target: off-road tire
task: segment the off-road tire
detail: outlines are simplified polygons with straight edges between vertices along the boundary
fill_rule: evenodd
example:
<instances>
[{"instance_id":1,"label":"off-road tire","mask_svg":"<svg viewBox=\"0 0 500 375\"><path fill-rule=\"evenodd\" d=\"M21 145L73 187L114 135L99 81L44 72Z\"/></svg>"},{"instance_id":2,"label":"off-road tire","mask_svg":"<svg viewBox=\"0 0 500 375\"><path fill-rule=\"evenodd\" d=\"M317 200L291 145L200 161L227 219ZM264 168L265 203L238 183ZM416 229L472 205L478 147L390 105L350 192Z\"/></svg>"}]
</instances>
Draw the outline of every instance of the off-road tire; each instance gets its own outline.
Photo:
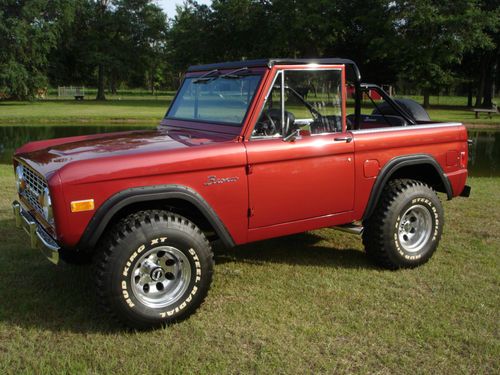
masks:
<instances>
[{"instance_id":1,"label":"off-road tire","mask_svg":"<svg viewBox=\"0 0 500 375\"><path fill-rule=\"evenodd\" d=\"M131 214L116 224L106 235L100 245L100 250L95 258L97 293L102 304L109 313L127 326L136 329L146 329L161 326L184 319L193 313L204 300L210 287L213 270L213 256L210 245L203 233L195 224L180 215L161 210L148 210Z\"/></svg>"},{"instance_id":2,"label":"off-road tire","mask_svg":"<svg viewBox=\"0 0 500 375\"><path fill-rule=\"evenodd\" d=\"M428 261L436 250L442 233L444 222L444 212L440 201L435 191L423 182L409 179L397 179L389 182L385 188L373 214L364 222L363 243L368 256L378 264L388 269L409 268L418 266Z\"/></svg>"}]
</instances>

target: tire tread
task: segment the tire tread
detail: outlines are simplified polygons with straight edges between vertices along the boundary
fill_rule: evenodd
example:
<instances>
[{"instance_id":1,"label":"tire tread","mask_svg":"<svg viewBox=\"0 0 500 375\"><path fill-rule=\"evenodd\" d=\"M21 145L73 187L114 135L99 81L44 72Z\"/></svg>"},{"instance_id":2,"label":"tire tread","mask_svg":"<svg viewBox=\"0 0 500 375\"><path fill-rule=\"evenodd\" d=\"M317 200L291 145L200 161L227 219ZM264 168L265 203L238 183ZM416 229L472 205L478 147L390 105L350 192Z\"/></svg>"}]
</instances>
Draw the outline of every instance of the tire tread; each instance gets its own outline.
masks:
<instances>
[{"instance_id":1,"label":"tire tread","mask_svg":"<svg viewBox=\"0 0 500 375\"><path fill-rule=\"evenodd\" d=\"M111 292L108 283L107 277L110 270L112 259L114 254L117 250L118 245L127 238L127 236L141 231L143 225L152 225L164 221L169 226L193 234L202 239L208 250L212 270L214 264L213 253L209 242L202 231L193 223L178 214L163 210L143 210L129 215L123 218L114 225L106 233L103 237L98 246L98 250L94 258L95 280L95 284L99 303L111 319L122 326L130 325L130 322L121 318L114 310L111 304ZM194 311L205 301L206 293L197 303L190 306L190 310ZM144 321L143 328L149 328L150 324ZM210 273L210 281L211 281L212 273Z\"/></svg>"}]
</instances>

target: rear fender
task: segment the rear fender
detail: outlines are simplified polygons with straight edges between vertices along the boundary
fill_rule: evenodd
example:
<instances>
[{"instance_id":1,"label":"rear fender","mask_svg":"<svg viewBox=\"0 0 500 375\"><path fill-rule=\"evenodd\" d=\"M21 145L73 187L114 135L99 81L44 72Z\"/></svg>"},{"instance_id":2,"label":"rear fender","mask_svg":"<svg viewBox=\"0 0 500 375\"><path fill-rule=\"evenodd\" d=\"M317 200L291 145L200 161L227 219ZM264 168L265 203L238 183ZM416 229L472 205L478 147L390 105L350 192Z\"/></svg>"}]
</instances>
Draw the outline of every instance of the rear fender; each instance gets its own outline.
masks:
<instances>
[{"instance_id":1,"label":"rear fender","mask_svg":"<svg viewBox=\"0 0 500 375\"><path fill-rule=\"evenodd\" d=\"M408 155L391 159L381 170L373 186L363 217L364 220L371 216L382 194L384 188L389 181L398 175L398 171L402 171L406 167L418 166L420 165L433 168L439 178L449 201L452 199L453 195L452 187L448 178L437 161L432 156L425 154L416 154L414 155ZM422 176L404 176L407 178L412 178L416 180L423 180Z\"/></svg>"}]
</instances>

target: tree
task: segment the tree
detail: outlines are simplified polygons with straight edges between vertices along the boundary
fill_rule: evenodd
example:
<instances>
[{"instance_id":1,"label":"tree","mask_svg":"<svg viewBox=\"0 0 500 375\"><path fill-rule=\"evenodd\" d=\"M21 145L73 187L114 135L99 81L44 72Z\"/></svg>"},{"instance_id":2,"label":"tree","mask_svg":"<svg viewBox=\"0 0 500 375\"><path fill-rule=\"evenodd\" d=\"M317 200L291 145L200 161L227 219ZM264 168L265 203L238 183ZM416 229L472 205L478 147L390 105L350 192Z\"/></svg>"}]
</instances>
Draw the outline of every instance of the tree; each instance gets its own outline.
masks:
<instances>
[{"instance_id":1,"label":"tree","mask_svg":"<svg viewBox=\"0 0 500 375\"><path fill-rule=\"evenodd\" d=\"M77 0L76 13L76 20L65 29L65 37L59 44L57 50L53 55L54 61L51 76L53 82L61 82L97 85L96 100L106 100L105 91L108 86L113 94L122 82L144 87L146 79L152 89L159 78L159 72L165 64L167 33L167 22L165 14L152 0Z\"/></svg>"},{"instance_id":2,"label":"tree","mask_svg":"<svg viewBox=\"0 0 500 375\"><path fill-rule=\"evenodd\" d=\"M120 48L116 51L120 56L121 63L111 66L111 72L115 72L117 67L124 67L120 70L123 75L117 74L120 78L132 80L143 86L145 79L152 92L161 78L161 71L165 64L165 57L167 45L167 38L168 28L166 16L158 6L149 0L121 0L116 3L115 19L118 24L118 36Z\"/></svg>"},{"instance_id":3,"label":"tree","mask_svg":"<svg viewBox=\"0 0 500 375\"><path fill-rule=\"evenodd\" d=\"M211 29L211 8L205 5L199 5L196 1L190 0L186 0L183 5L177 7L177 12L172 22L169 34L169 49L168 54L173 66L176 71L184 71L189 65L198 63L209 62L213 56L213 33Z\"/></svg>"},{"instance_id":4,"label":"tree","mask_svg":"<svg viewBox=\"0 0 500 375\"><path fill-rule=\"evenodd\" d=\"M483 21L485 25L485 33L488 38L485 38L482 43L478 45L470 59L475 66L475 68L471 73L468 78L477 82L477 93L475 107L481 106L489 108L493 106L492 100L494 96L495 88L495 83L497 76L500 63L500 3L492 0L484 0L480 2L480 7L485 17Z\"/></svg>"},{"instance_id":5,"label":"tree","mask_svg":"<svg viewBox=\"0 0 500 375\"><path fill-rule=\"evenodd\" d=\"M428 107L430 94L454 82L453 66L460 63L464 54L489 39L485 32L485 17L489 17L478 5L478 0L460 0L436 2L429 0L397 0L393 2L397 15L395 21L400 47L398 51L401 61L404 77L418 88L422 89L424 96L424 107Z\"/></svg>"},{"instance_id":6,"label":"tree","mask_svg":"<svg viewBox=\"0 0 500 375\"><path fill-rule=\"evenodd\" d=\"M0 12L0 91L10 97L18 99L34 98L38 89L47 87L47 78L48 56L60 37L60 31L64 24L71 21L73 17L73 7L70 0L36 0L26 1L3 0Z\"/></svg>"},{"instance_id":7,"label":"tree","mask_svg":"<svg viewBox=\"0 0 500 375\"><path fill-rule=\"evenodd\" d=\"M353 59L359 66L365 81L380 84L395 83L400 68L399 59L399 44L395 30L395 22L396 14L393 2L385 0L340 0L337 6L338 9L335 18L341 20L341 24L337 26L339 36L326 52L330 55L336 55Z\"/></svg>"}]
</instances>

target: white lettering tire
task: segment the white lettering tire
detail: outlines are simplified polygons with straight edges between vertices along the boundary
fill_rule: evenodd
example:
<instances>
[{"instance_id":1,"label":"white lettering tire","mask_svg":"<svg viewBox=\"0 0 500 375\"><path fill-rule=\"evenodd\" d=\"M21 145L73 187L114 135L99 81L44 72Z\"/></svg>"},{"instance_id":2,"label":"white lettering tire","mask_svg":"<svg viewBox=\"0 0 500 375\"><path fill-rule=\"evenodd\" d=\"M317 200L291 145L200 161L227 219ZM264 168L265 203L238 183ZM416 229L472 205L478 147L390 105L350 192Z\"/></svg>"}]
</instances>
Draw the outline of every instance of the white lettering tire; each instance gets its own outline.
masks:
<instances>
[{"instance_id":1,"label":"white lettering tire","mask_svg":"<svg viewBox=\"0 0 500 375\"><path fill-rule=\"evenodd\" d=\"M160 326L184 319L193 313L204 300L210 287L213 269L213 256L210 245L203 233L195 224L180 215L160 210L148 210L132 214L121 220L109 231L100 245L101 249L96 258L96 283L98 295L106 310L128 327L139 329L146 329Z\"/></svg>"},{"instance_id":2,"label":"white lettering tire","mask_svg":"<svg viewBox=\"0 0 500 375\"><path fill-rule=\"evenodd\" d=\"M444 221L444 211L436 192L423 182L407 179L397 179L389 182L385 188L374 212L371 217L364 221L363 244L368 255L378 264L386 268L392 269L416 267L428 261L436 250L442 233Z\"/></svg>"}]
</instances>

